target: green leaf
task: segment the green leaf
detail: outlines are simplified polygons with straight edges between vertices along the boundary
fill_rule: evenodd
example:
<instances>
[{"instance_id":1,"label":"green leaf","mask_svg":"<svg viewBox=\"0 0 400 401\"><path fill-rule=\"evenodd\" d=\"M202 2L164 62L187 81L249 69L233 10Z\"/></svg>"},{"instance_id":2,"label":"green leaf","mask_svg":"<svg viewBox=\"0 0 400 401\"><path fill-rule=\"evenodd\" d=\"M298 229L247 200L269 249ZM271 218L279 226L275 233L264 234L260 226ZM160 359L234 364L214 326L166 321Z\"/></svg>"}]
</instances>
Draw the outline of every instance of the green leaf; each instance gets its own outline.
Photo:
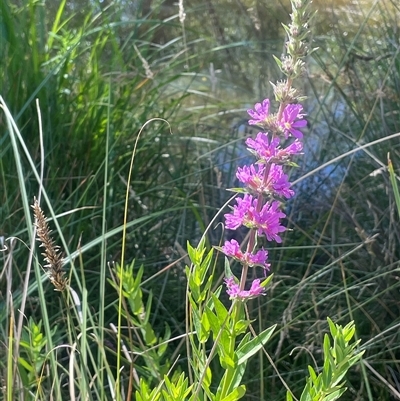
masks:
<instances>
[{"instance_id":1,"label":"green leaf","mask_svg":"<svg viewBox=\"0 0 400 401\"><path fill-rule=\"evenodd\" d=\"M220 352L220 363L222 368L226 370L230 368L235 368L237 365L236 361L234 360L228 355L224 352Z\"/></svg>"},{"instance_id":2,"label":"green leaf","mask_svg":"<svg viewBox=\"0 0 400 401\"><path fill-rule=\"evenodd\" d=\"M345 358L345 356L343 350L345 349L345 345L343 344L339 344L341 345L336 344L334 348L335 352L336 359L336 363L341 363Z\"/></svg>"},{"instance_id":3,"label":"green leaf","mask_svg":"<svg viewBox=\"0 0 400 401\"><path fill-rule=\"evenodd\" d=\"M328 317L327 319L329 326L332 337L335 338L337 334L338 329L332 320Z\"/></svg>"},{"instance_id":4,"label":"green leaf","mask_svg":"<svg viewBox=\"0 0 400 401\"><path fill-rule=\"evenodd\" d=\"M191 313L193 318L193 322L196 332L197 337L200 342L202 341L202 333L203 333L201 320L201 316L197 307L195 303L192 301L190 295L189 298L190 299L192 308Z\"/></svg>"},{"instance_id":5,"label":"green leaf","mask_svg":"<svg viewBox=\"0 0 400 401\"><path fill-rule=\"evenodd\" d=\"M353 324L353 326L346 329L347 327L347 325L344 329L345 334L344 337L345 342L349 343L353 337L355 333L355 327Z\"/></svg>"},{"instance_id":6,"label":"green leaf","mask_svg":"<svg viewBox=\"0 0 400 401\"><path fill-rule=\"evenodd\" d=\"M173 401L178 400L185 400L188 394L190 393L192 386L188 387L188 378L182 372L177 381L176 378L173 382L167 377L169 376L164 376L164 379L166 390L162 390L165 399Z\"/></svg>"},{"instance_id":7,"label":"green leaf","mask_svg":"<svg viewBox=\"0 0 400 401\"><path fill-rule=\"evenodd\" d=\"M217 289L213 290L213 294L218 298L219 298L222 290L222 285L220 285ZM207 306L209 306L212 310L214 307L214 303L212 298L210 296L207 300Z\"/></svg>"},{"instance_id":8,"label":"green leaf","mask_svg":"<svg viewBox=\"0 0 400 401\"><path fill-rule=\"evenodd\" d=\"M331 349L330 340L328 334L325 334L324 336L323 349L325 357L328 357L326 356L330 355L330 347Z\"/></svg>"},{"instance_id":9,"label":"green leaf","mask_svg":"<svg viewBox=\"0 0 400 401\"><path fill-rule=\"evenodd\" d=\"M266 288L270 282L271 282L273 278L273 274L271 274L271 275L266 278L266 279L261 282L260 286L264 288Z\"/></svg>"},{"instance_id":10,"label":"green leaf","mask_svg":"<svg viewBox=\"0 0 400 401\"><path fill-rule=\"evenodd\" d=\"M212 248L208 253L204 259L201 263L200 266L201 282L202 283L203 283L208 274L210 266L212 262L212 259L214 250Z\"/></svg>"},{"instance_id":11,"label":"green leaf","mask_svg":"<svg viewBox=\"0 0 400 401\"><path fill-rule=\"evenodd\" d=\"M151 400L154 401L158 401L160 398L161 394L156 387L155 389L154 389L150 391L150 389L147 383L141 378L140 380L139 389L136 391L135 396L136 401L147 401Z\"/></svg>"},{"instance_id":12,"label":"green leaf","mask_svg":"<svg viewBox=\"0 0 400 401\"><path fill-rule=\"evenodd\" d=\"M349 366L352 366L360 360L363 355L365 351L366 350L364 350L360 352L356 355L352 357L348 360Z\"/></svg>"},{"instance_id":13,"label":"green leaf","mask_svg":"<svg viewBox=\"0 0 400 401\"><path fill-rule=\"evenodd\" d=\"M228 278L232 277L232 275L235 279L235 282L237 282L237 279L233 274L231 270L230 265L229 259L225 256L224 265L224 269L225 277Z\"/></svg>"},{"instance_id":14,"label":"green leaf","mask_svg":"<svg viewBox=\"0 0 400 401\"><path fill-rule=\"evenodd\" d=\"M194 275L191 275L189 279L189 286L191 293L192 291L193 299L197 302L201 296L200 287L197 283L194 277Z\"/></svg>"},{"instance_id":15,"label":"green leaf","mask_svg":"<svg viewBox=\"0 0 400 401\"><path fill-rule=\"evenodd\" d=\"M209 366L207 366L206 371L206 373L204 377L204 381L203 383L207 388L208 390L211 385L212 381L212 371Z\"/></svg>"},{"instance_id":16,"label":"green leaf","mask_svg":"<svg viewBox=\"0 0 400 401\"><path fill-rule=\"evenodd\" d=\"M274 55L273 56L273 57L278 66L281 71L282 69L282 63L280 59Z\"/></svg>"},{"instance_id":17,"label":"green leaf","mask_svg":"<svg viewBox=\"0 0 400 401\"><path fill-rule=\"evenodd\" d=\"M235 323L234 330L235 335L237 336L246 332L248 327L249 327L250 321L244 320L240 320Z\"/></svg>"},{"instance_id":18,"label":"green leaf","mask_svg":"<svg viewBox=\"0 0 400 401\"><path fill-rule=\"evenodd\" d=\"M171 330L168 324L166 322L165 325L165 332L163 337L160 337L159 341L159 345L157 349L157 355L161 357L162 356L163 356L166 351L168 348L168 346L169 340L171 336Z\"/></svg>"},{"instance_id":19,"label":"green leaf","mask_svg":"<svg viewBox=\"0 0 400 401\"><path fill-rule=\"evenodd\" d=\"M21 357L18 358L18 363L28 371L28 372L33 373L35 372L35 370L33 366L23 358Z\"/></svg>"},{"instance_id":20,"label":"green leaf","mask_svg":"<svg viewBox=\"0 0 400 401\"><path fill-rule=\"evenodd\" d=\"M157 338L151 325L148 321L142 328L144 335L144 340L147 346L151 346L156 344L157 342Z\"/></svg>"},{"instance_id":21,"label":"green leaf","mask_svg":"<svg viewBox=\"0 0 400 401\"><path fill-rule=\"evenodd\" d=\"M230 366L231 362L229 361L233 361L235 364L237 360L237 356L233 353L232 354L231 345L231 335L225 326L220 328L221 334L218 343L219 348L228 359Z\"/></svg>"},{"instance_id":22,"label":"green leaf","mask_svg":"<svg viewBox=\"0 0 400 401\"><path fill-rule=\"evenodd\" d=\"M249 192L246 189L238 187L237 188L233 187L235 188L229 188L225 190L236 193L245 194Z\"/></svg>"},{"instance_id":23,"label":"green leaf","mask_svg":"<svg viewBox=\"0 0 400 401\"><path fill-rule=\"evenodd\" d=\"M241 340L238 346L237 345L237 349L239 349L245 346L249 341L251 337L251 333L246 333L242 339Z\"/></svg>"},{"instance_id":24,"label":"green leaf","mask_svg":"<svg viewBox=\"0 0 400 401\"><path fill-rule=\"evenodd\" d=\"M227 324L227 320L228 312L227 310L220 300L213 294L211 294L213 300L216 313L219 323L222 326Z\"/></svg>"},{"instance_id":25,"label":"green leaf","mask_svg":"<svg viewBox=\"0 0 400 401\"><path fill-rule=\"evenodd\" d=\"M281 23L282 26L286 32L286 33L290 38L292 35L292 34L289 27L285 24L283 23Z\"/></svg>"},{"instance_id":26,"label":"green leaf","mask_svg":"<svg viewBox=\"0 0 400 401\"><path fill-rule=\"evenodd\" d=\"M317 376L313 368L309 365L308 364L308 369L311 381L315 384L317 377Z\"/></svg>"},{"instance_id":27,"label":"green leaf","mask_svg":"<svg viewBox=\"0 0 400 401\"><path fill-rule=\"evenodd\" d=\"M201 333L199 341L202 343L205 343L208 339L210 332L210 323L208 319L208 317L206 313L203 313L201 316Z\"/></svg>"},{"instance_id":28,"label":"green leaf","mask_svg":"<svg viewBox=\"0 0 400 401\"><path fill-rule=\"evenodd\" d=\"M196 260L196 249L191 246L188 240L187 243L187 249L189 257L193 264Z\"/></svg>"},{"instance_id":29,"label":"green leaf","mask_svg":"<svg viewBox=\"0 0 400 401\"><path fill-rule=\"evenodd\" d=\"M241 382L243 377L246 370L247 362L244 363L240 365L235 368L234 373L229 384L229 388L232 389L233 389L239 386Z\"/></svg>"},{"instance_id":30,"label":"green leaf","mask_svg":"<svg viewBox=\"0 0 400 401\"><path fill-rule=\"evenodd\" d=\"M312 401L312 399L310 393L311 389L311 385L310 380L308 380L304 389L301 395L300 400L301 401Z\"/></svg>"},{"instance_id":31,"label":"green leaf","mask_svg":"<svg viewBox=\"0 0 400 401\"><path fill-rule=\"evenodd\" d=\"M394 195L395 201L396 204L399 217L400 217L400 195L397 181L393 166L393 165L390 158L390 154L388 154L388 167L389 173Z\"/></svg>"},{"instance_id":32,"label":"green leaf","mask_svg":"<svg viewBox=\"0 0 400 401\"><path fill-rule=\"evenodd\" d=\"M215 339L221 327L219 324L218 319L217 317L209 307L205 307L204 313L207 315L208 321L213 332L214 336Z\"/></svg>"},{"instance_id":33,"label":"green leaf","mask_svg":"<svg viewBox=\"0 0 400 401\"><path fill-rule=\"evenodd\" d=\"M324 367L321 375L322 383L323 388L326 389L328 388L332 380L332 368L330 364L328 359L326 359L324 363Z\"/></svg>"},{"instance_id":34,"label":"green leaf","mask_svg":"<svg viewBox=\"0 0 400 401\"><path fill-rule=\"evenodd\" d=\"M269 339L273 333L277 325L274 325L269 328L265 330L256 337L239 348L237 349L236 354L238 358L238 365L242 364L259 351L266 343Z\"/></svg>"},{"instance_id":35,"label":"green leaf","mask_svg":"<svg viewBox=\"0 0 400 401\"><path fill-rule=\"evenodd\" d=\"M196 303L192 299L189 294L189 300L191 304L191 310L193 319L193 323L196 331L196 335L200 343L206 342L209 336L210 329L210 325L208 317L204 311L201 315Z\"/></svg>"},{"instance_id":36,"label":"green leaf","mask_svg":"<svg viewBox=\"0 0 400 401\"><path fill-rule=\"evenodd\" d=\"M200 296L198 300L198 302L204 302L209 296L209 291L214 281L214 278L212 274L210 274L206 284L204 286L202 290L201 291Z\"/></svg>"},{"instance_id":37,"label":"green leaf","mask_svg":"<svg viewBox=\"0 0 400 401\"><path fill-rule=\"evenodd\" d=\"M288 391L287 390L286 397L286 401L293 401L293 398L290 392Z\"/></svg>"},{"instance_id":38,"label":"green leaf","mask_svg":"<svg viewBox=\"0 0 400 401\"><path fill-rule=\"evenodd\" d=\"M203 238L198 245L197 248L193 248L188 241L187 246L187 247L190 260L192 261L193 265L198 266L201 264L205 250L205 239Z\"/></svg>"},{"instance_id":39,"label":"green leaf","mask_svg":"<svg viewBox=\"0 0 400 401\"><path fill-rule=\"evenodd\" d=\"M221 401L233 401L237 400L241 398L245 395L246 391L246 389L244 385L241 385L232 391L228 396L224 397Z\"/></svg>"},{"instance_id":40,"label":"green leaf","mask_svg":"<svg viewBox=\"0 0 400 401\"><path fill-rule=\"evenodd\" d=\"M324 401L334 401L340 398L347 389L348 388L341 388L343 389L339 389L328 395L324 397Z\"/></svg>"}]
</instances>

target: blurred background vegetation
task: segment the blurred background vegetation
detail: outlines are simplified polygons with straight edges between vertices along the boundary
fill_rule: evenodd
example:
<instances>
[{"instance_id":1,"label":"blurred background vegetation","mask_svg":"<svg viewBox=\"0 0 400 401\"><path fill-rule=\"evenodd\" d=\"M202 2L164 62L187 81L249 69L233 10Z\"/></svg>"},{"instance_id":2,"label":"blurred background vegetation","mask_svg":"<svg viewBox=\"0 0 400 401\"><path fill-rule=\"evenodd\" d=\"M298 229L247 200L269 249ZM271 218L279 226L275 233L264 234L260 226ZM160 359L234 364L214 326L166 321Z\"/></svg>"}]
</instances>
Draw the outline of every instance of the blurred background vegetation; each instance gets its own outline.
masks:
<instances>
[{"instance_id":1,"label":"blurred background vegetation","mask_svg":"<svg viewBox=\"0 0 400 401\"><path fill-rule=\"evenodd\" d=\"M129 165L133 147L141 127L152 118L167 119L148 122L140 138L130 186L126 261L144 265L144 294L153 293L152 325L160 336L167 322L173 339L185 333L185 300L186 286L183 272L186 241L196 244L209 223L230 195L225 189L234 186L236 166L249 160L242 139L257 132L247 125L246 109L272 94L270 83L282 78L272 56L283 53L285 37L281 24L289 21L290 2L253 0L183 1L183 11L175 1L91 0L69 1L3 0L0 4L0 92L18 125L30 159L39 170L40 160L38 116L35 99L39 99L42 118L45 155L45 174L43 184L51 201L42 208L56 217L67 246L66 254L80 255L74 262L83 269L72 277L72 285L86 283L88 303L94 314L103 301L105 308L104 327L115 322L116 292L106 283L105 299L100 301L98 287L104 273L110 278L109 263L121 261L121 230ZM364 368L353 371L344 400L398 399L400 388L400 345L399 223L387 169L388 151L398 174L400 166L400 138L387 138L400 131L400 8L397 0L316 1L311 6L318 12L313 22L310 46L319 48L308 61L308 74L296 84L308 97L305 107L310 125L305 135L305 150L292 176L297 194L287 205L289 227L282 246L269 250L274 273L274 290L250 306L261 328L278 322L279 332L269 344L269 351L280 373L297 395L303 387L308 364L314 364L310 353L319 360L327 316L344 324L355 319L358 337L366 351ZM16 311L26 270L29 239L16 161L4 116L0 115L0 238L16 237L20 239L12 253L12 280L0 264L0 351L7 333L9 315L6 292L11 287ZM261 359L248 368L248 399L284 399L285 390L271 365ZM47 293L45 306L38 300L34 288L29 293L27 315L39 322L46 307L51 327L62 325L65 313L49 282L43 282ZM21 147L21 160L29 202L37 195L39 186L26 155ZM225 236L215 220L207 234L210 244L217 245ZM171 342L170 355L186 353L182 342ZM6 353L0 352L0 373L6 369ZM346 157L345 153L365 144L371 145ZM61 345L66 335L59 327L57 340ZM61 232L54 230L53 236L58 243ZM6 267L7 250L0 255Z\"/></svg>"}]
</instances>

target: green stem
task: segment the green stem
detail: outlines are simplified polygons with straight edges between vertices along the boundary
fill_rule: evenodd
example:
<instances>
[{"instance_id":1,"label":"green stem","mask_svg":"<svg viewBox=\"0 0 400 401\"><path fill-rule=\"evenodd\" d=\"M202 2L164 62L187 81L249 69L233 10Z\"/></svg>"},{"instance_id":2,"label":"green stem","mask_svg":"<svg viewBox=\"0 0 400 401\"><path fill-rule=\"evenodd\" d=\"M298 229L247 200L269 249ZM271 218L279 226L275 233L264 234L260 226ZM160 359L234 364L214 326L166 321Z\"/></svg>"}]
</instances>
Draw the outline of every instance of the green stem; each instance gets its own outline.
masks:
<instances>
[{"instance_id":1,"label":"green stem","mask_svg":"<svg viewBox=\"0 0 400 401\"><path fill-rule=\"evenodd\" d=\"M243 306L242 302L234 301L232 317L231 325L230 329L231 333L229 343L229 356L233 361L235 356L236 336L235 327L240 318L240 313ZM229 393L231 383L236 371L238 367L234 366L232 367L228 367L225 372L223 380L223 384L220 396L220 400L221 399L225 398Z\"/></svg>"}]
</instances>

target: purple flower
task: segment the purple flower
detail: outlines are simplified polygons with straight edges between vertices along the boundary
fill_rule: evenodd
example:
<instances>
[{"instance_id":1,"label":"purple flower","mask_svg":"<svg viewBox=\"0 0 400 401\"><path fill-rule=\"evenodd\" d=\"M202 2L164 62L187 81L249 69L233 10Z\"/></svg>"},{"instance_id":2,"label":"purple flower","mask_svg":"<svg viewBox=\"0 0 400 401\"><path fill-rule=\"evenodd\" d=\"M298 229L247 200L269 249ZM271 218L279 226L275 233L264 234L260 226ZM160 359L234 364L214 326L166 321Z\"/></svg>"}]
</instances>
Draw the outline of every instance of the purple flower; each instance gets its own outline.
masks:
<instances>
[{"instance_id":1,"label":"purple flower","mask_svg":"<svg viewBox=\"0 0 400 401\"><path fill-rule=\"evenodd\" d=\"M293 143L284 149L280 148L280 141L278 137L276 137L269 141L268 134L259 131L255 139L249 138L245 141L250 150L262 163L267 164L269 163L282 164L288 161L292 155L298 154L302 151L303 147L302 143L296 139Z\"/></svg>"},{"instance_id":2,"label":"purple flower","mask_svg":"<svg viewBox=\"0 0 400 401\"><path fill-rule=\"evenodd\" d=\"M245 264L251 267L258 265L262 267L266 270L270 270L270 264L266 263L268 256L268 251L261 249L255 254L247 252L241 252L239 244L236 240L233 239L229 241L226 241L223 247L221 249L224 254L231 257L243 264Z\"/></svg>"},{"instance_id":3,"label":"purple flower","mask_svg":"<svg viewBox=\"0 0 400 401\"><path fill-rule=\"evenodd\" d=\"M249 150L254 149L256 157L261 160L265 163L268 163L277 155L279 147L280 142L279 138L275 137L269 143L268 134L261 132L259 132L255 139L249 138L246 141L247 146L249 146Z\"/></svg>"},{"instance_id":4,"label":"purple flower","mask_svg":"<svg viewBox=\"0 0 400 401\"><path fill-rule=\"evenodd\" d=\"M286 231L286 227L280 225L280 219L286 217L284 213L279 210L279 202L273 201L272 203L268 202L264 205L259 213L256 212L254 216L255 227L257 227L259 237L263 234L265 235L268 241L275 241L281 244L282 240L278 233Z\"/></svg>"},{"instance_id":5,"label":"purple flower","mask_svg":"<svg viewBox=\"0 0 400 401\"><path fill-rule=\"evenodd\" d=\"M250 267L255 266L257 265L262 267L264 270L264 274L266 277L266 273L267 269L269 272L271 265L270 263L266 263L266 261L268 257L268 251L263 248L260 249L260 250L255 253L257 254L251 254L247 253L247 255L249 263L248 263Z\"/></svg>"},{"instance_id":6,"label":"purple flower","mask_svg":"<svg viewBox=\"0 0 400 401\"><path fill-rule=\"evenodd\" d=\"M223 247L222 246L222 251L228 256L238 259L240 259L244 256L240 248L239 244L236 240L232 239L231 241L226 241Z\"/></svg>"},{"instance_id":7,"label":"purple flower","mask_svg":"<svg viewBox=\"0 0 400 401\"><path fill-rule=\"evenodd\" d=\"M270 102L269 99L264 99L262 103L256 103L254 107L255 110L251 109L246 112L254 119L248 121L250 125L255 125L264 122L264 120L268 117L269 111Z\"/></svg>"},{"instance_id":8,"label":"purple flower","mask_svg":"<svg viewBox=\"0 0 400 401\"><path fill-rule=\"evenodd\" d=\"M288 199L294 195L294 191L290 189L290 183L288 180L288 176L283 172L283 168L281 165L277 165L273 164L271 167L268 179L267 187L271 186L274 193L275 193L279 196L284 197Z\"/></svg>"},{"instance_id":9,"label":"purple flower","mask_svg":"<svg viewBox=\"0 0 400 401\"><path fill-rule=\"evenodd\" d=\"M249 296L255 296L264 294L265 290L260 284L260 279L257 279L253 280L251 287L248 293ZM242 291L242 293L246 293L246 291Z\"/></svg>"},{"instance_id":10,"label":"purple flower","mask_svg":"<svg viewBox=\"0 0 400 401\"><path fill-rule=\"evenodd\" d=\"M240 288L238 284L235 281L234 277L228 277L230 278L225 278L225 283L227 287L227 293L230 297L231 298L236 298L240 292Z\"/></svg>"},{"instance_id":11,"label":"purple flower","mask_svg":"<svg viewBox=\"0 0 400 401\"><path fill-rule=\"evenodd\" d=\"M236 200L237 204L233 208L233 212L229 214L225 214L226 221L225 226L228 229L236 230L241 224L251 229L257 229L259 237L263 234L266 236L268 241L275 241L279 243L282 241L278 233L285 231L285 227L280 225L280 219L285 217L286 215L279 210L279 202L275 201L266 203L258 212L257 207L258 200L253 198L250 194L245 194L243 198L237 197Z\"/></svg>"},{"instance_id":12,"label":"purple flower","mask_svg":"<svg viewBox=\"0 0 400 401\"><path fill-rule=\"evenodd\" d=\"M298 154L303 150L303 145L297 138L294 142L284 149L279 149L277 156L278 160L288 160L293 155Z\"/></svg>"},{"instance_id":13,"label":"purple flower","mask_svg":"<svg viewBox=\"0 0 400 401\"><path fill-rule=\"evenodd\" d=\"M265 288L261 287L259 279L255 279L252 283L250 290L246 291L247 290L240 290L239 285L235 281L234 277L230 277L225 279L225 283L227 287L227 293L230 297L232 299L236 298L242 301L255 297L259 295L265 295Z\"/></svg>"},{"instance_id":14,"label":"purple flower","mask_svg":"<svg viewBox=\"0 0 400 401\"><path fill-rule=\"evenodd\" d=\"M284 130L285 137L288 138L290 134L295 137L299 139L303 138L303 133L296 128L302 128L307 125L307 121L303 119L304 114L300 114L303 108L301 104L289 104L284 109L280 123L281 128ZM299 119L296 121L294 120Z\"/></svg>"},{"instance_id":15,"label":"purple flower","mask_svg":"<svg viewBox=\"0 0 400 401\"><path fill-rule=\"evenodd\" d=\"M254 209L253 203L257 201L250 195L246 193L243 198L237 197L235 199L237 203L233 208L233 213L225 214L224 216L226 220L225 227L228 229L234 230L243 224L247 219L251 218L250 215Z\"/></svg>"},{"instance_id":16,"label":"purple flower","mask_svg":"<svg viewBox=\"0 0 400 401\"><path fill-rule=\"evenodd\" d=\"M252 164L249 166L238 167L236 174L236 177L243 183L252 191L257 193L261 193L265 192L264 180L265 166L260 164L256 165L256 166Z\"/></svg>"},{"instance_id":17,"label":"purple flower","mask_svg":"<svg viewBox=\"0 0 400 401\"><path fill-rule=\"evenodd\" d=\"M287 175L283 173L283 166L272 164L267 177L265 177L265 166L259 164L255 166L253 165L247 166L239 167L236 174L237 178L249 188L253 192L263 194L275 194L279 196L289 198L294 195L294 191L289 189L290 185Z\"/></svg>"}]
</instances>

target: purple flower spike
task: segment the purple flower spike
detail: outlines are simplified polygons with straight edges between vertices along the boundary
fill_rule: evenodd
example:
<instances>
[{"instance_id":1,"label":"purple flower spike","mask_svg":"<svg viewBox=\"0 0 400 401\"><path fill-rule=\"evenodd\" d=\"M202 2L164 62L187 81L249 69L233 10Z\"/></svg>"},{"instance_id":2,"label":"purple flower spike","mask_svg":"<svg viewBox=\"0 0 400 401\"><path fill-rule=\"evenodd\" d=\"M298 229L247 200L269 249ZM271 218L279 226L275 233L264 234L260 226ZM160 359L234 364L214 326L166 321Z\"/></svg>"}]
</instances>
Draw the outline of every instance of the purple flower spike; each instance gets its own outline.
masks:
<instances>
[{"instance_id":1,"label":"purple flower spike","mask_svg":"<svg viewBox=\"0 0 400 401\"><path fill-rule=\"evenodd\" d=\"M256 103L254 107L255 110L251 109L246 111L253 119L248 121L250 125L254 125L259 124L265 121L265 120L268 116L270 103L269 99L264 99L262 103Z\"/></svg>"},{"instance_id":2,"label":"purple flower spike","mask_svg":"<svg viewBox=\"0 0 400 401\"><path fill-rule=\"evenodd\" d=\"M298 104L290 104L285 107L283 113L282 118L280 122L280 125L284 132L286 139L289 137L289 134L299 139L303 138L303 133L296 128L302 128L307 125L307 121L303 119L304 114L300 114L303 109L302 105ZM296 121L294 120L299 119Z\"/></svg>"},{"instance_id":3,"label":"purple flower spike","mask_svg":"<svg viewBox=\"0 0 400 401\"><path fill-rule=\"evenodd\" d=\"M247 290L240 290L239 285L235 281L234 277L230 277L225 279L225 283L227 287L227 293L230 297L232 299L236 298L244 301L248 299L253 298L259 295L265 295L265 288L261 287L259 279L255 279L252 283L250 290L246 291Z\"/></svg>"}]
</instances>

